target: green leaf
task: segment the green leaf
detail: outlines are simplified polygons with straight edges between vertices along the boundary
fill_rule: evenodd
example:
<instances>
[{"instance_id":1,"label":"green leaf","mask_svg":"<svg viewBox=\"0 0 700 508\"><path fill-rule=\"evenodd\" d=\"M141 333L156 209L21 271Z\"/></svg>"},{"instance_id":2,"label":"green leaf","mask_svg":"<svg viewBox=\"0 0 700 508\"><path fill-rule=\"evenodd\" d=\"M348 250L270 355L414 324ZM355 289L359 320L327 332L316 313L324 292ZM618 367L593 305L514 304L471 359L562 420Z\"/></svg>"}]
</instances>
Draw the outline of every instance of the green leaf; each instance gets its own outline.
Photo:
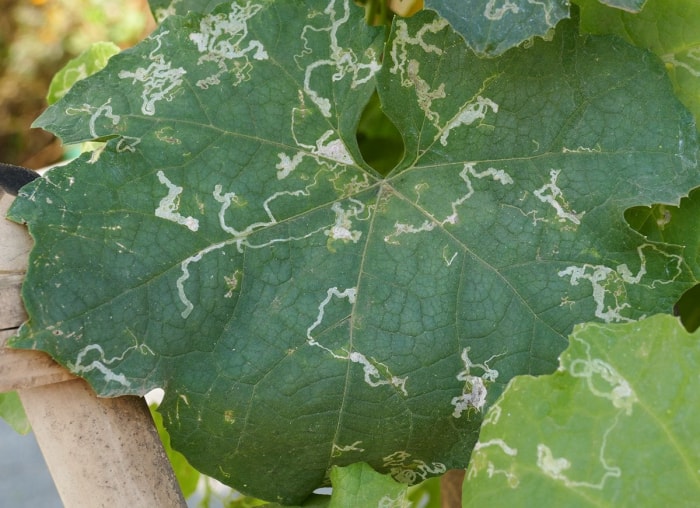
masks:
<instances>
[{"instance_id":1,"label":"green leaf","mask_svg":"<svg viewBox=\"0 0 700 508\"><path fill-rule=\"evenodd\" d=\"M549 37L558 22L569 17L569 0L545 0L541 1L523 0L473 0L469 1L443 0L425 0L425 8L433 10L449 21L456 31L464 37L467 43L479 56L497 56L514 47L535 37Z\"/></svg>"},{"instance_id":2,"label":"green leaf","mask_svg":"<svg viewBox=\"0 0 700 508\"><path fill-rule=\"evenodd\" d=\"M100 70L104 67L109 59L120 51L120 48L113 43L109 42L98 42L93 44L76 58L70 60L53 78L49 86L47 97L48 104L52 104L64 96L68 91L77 81L82 80Z\"/></svg>"},{"instance_id":3,"label":"green leaf","mask_svg":"<svg viewBox=\"0 0 700 508\"><path fill-rule=\"evenodd\" d=\"M17 393L13 391L11 392L0 393L0 417L5 421L18 433L24 435L31 431L31 427L24 410L20 399Z\"/></svg>"},{"instance_id":4,"label":"green leaf","mask_svg":"<svg viewBox=\"0 0 700 508\"><path fill-rule=\"evenodd\" d=\"M443 506L447 506L442 494L441 487L441 477L432 477L408 488L408 499L411 507L432 508L439 508Z\"/></svg>"},{"instance_id":5,"label":"green leaf","mask_svg":"<svg viewBox=\"0 0 700 508\"><path fill-rule=\"evenodd\" d=\"M700 444L697 439L697 422L700 417L700 355L698 347L699 334L688 334L675 317L659 315L636 323L607 325L589 323L575 328L568 348L561 356L561 368L554 374L537 378L521 377L513 379L500 400L489 409L464 484L464 506L516 506L529 507L552 506L661 506L673 499L690 507L700 495Z\"/></svg>"},{"instance_id":6,"label":"green leaf","mask_svg":"<svg viewBox=\"0 0 700 508\"><path fill-rule=\"evenodd\" d=\"M646 0L597 0L602 4L606 5L610 7L620 9L629 12L635 13L640 11L646 2Z\"/></svg>"},{"instance_id":7,"label":"green leaf","mask_svg":"<svg viewBox=\"0 0 700 508\"><path fill-rule=\"evenodd\" d=\"M331 471L331 480L333 487L333 494L328 508L342 508L356 506L368 507L372 506L383 507L399 507L408 506L408 490L406 485L397 482L390 477L378 473L365 463L358 463L345 467L334 467Z\"/></svg>"},{"instance_id":8,"label":"green leaf","mask_svg":"<svg viewBox=\"0 0 700 508\"><path fill-rule=\"evenodd\" d=\"M428 11L395 23L383 56L384 31L364 25L361 10L347 2L274 2L225 5L214 15L169 16L145 42L112 58L104 71L78 83L37 121L69 142L112 137L103 150L56 169L24 189L10 212L15 220L27 222L36 241L23 293L30 319L12 345L43 349L106 395L145 392L160 385L167 392L160 409L173 444L197 469L255 497L298 504L317 487L328 483L331 468L361 461L408 484L466 465L486 408L515 374L552 372L574 323L591 320L628 321L671 308L678 296L695 282L680 248L650 241L628 227L623 212L629 206L676 202L699 182L695 126L673 95L664 70L644 53L614 38L579 37L574 23L563 23L554 40L488 60L478 59L446 22ZM376 86L383 108L404 137L405 158L384 176L362 161L355 136L362 110Z\"/></svg>"},{"instance_id":9,"label":"green leaf","mask_svg":"<svg viewBox=\"0 0 700 508\"><path fill-rule=\"evenodd\" d=\"M597 0L576 0L581 8L581 30L597 34L615 34L636 45L654 52L665 64L677 95L686 106L694 113L696 120L700 119L700 10L695 0L679 0L670 2L663 0L647 0L642 10L637 14L612 9L600 4Z\"/></svg>"},{"instance_id":10,"label":"green leaf","mask_svg":"<svg viewBox=\"0 0 700 508\"><path fill-rule=\"evenodd\" d=\"M626 211L625 216L629 224L652 241L681 246L684 248L684 258L697 279L700 279L700 225L697 220L700 215L700 189L695 189L688 196L683 198L678 206L659 204L649 207L633 207Z\"/></svg>"},{"instance_id":11,"label":"green leaf","mask_svg":"<svg viewBox=\"0 0 700 508\"><path fill-rule=\"evenodd\" d=\"M157 411L155 405L149 406L156 428L176 477L181 490L185 498L191 496L195 491L201 474L189 464L187 460L183 455L172 448L169 435L163 424L162 416Z\"/></svg>"},{"instance_id":12,"label":"green leaf","mask_svg":"<svg viewBox=\"0 0 700 508\"><path fill-rule=\"evenodd\" d=\"M290 508L327 508L329 505L331 496L327 495L313 494L306 499L301 505L297 505ZM287 505L278 503L269 503L264 505L263 504L263 508L281 508L285 507L289 508L291 505Z\"/></svg>"},{"instance_id":13,"label":"green leaf","mask_svg":"<svg viewBox=\"0 0 700 508\"><path fill-rule=\"evenodd\" d=\"M332 487L332 496L319 495L313 496L301 505L305 508L319 506L331 508L362 507L376 507L399 508L412 506L435 507L439 506L439 478L434 478L410 488L405 484L398 483L389 476L378 473L366 463L360 462L344 467L334 466L331 471L330 476ZM267 508L279 507L283 505L276 504L266 505Z\"/></svg>"},{"instance_id":14,"label":"green leaf","mask_svg":"<svg viewBox=\"0 0 700 508\"><path fill-rule=\"evenodd\" d=\"M700 215L700 189L695 189L687 197L682 199L679 206L673 206L660 204L650 207L634 207L625 211L625 216L630 225L653 241L682 246L684 259L695 275L695 279L700 279L700 225L697 220ZM696 285L684 294L677 303L674 310L680 317L687 330L693 331L700 327L700 285Z\"/></svg>"}]
</instances>

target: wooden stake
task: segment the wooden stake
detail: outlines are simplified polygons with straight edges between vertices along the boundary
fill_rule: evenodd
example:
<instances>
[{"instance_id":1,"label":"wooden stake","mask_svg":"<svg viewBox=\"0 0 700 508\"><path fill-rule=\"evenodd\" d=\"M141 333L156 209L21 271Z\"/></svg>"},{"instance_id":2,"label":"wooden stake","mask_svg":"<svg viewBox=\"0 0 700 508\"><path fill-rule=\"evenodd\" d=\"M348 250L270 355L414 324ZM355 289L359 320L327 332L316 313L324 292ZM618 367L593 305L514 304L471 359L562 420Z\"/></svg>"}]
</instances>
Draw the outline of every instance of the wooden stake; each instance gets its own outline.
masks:
<instances>
[{"instance_id":1,"label":"wooden stake","mask_svg":"<svg viewBox=\"0 0 700 508\"><path fill-rule=\"evenodd\" d=\"M186 505L144 399L139 397L98 398L82 378L43 386L18 392L62 501L66 507L156 507L168 508Z\"/></svg>"}]
</instances>

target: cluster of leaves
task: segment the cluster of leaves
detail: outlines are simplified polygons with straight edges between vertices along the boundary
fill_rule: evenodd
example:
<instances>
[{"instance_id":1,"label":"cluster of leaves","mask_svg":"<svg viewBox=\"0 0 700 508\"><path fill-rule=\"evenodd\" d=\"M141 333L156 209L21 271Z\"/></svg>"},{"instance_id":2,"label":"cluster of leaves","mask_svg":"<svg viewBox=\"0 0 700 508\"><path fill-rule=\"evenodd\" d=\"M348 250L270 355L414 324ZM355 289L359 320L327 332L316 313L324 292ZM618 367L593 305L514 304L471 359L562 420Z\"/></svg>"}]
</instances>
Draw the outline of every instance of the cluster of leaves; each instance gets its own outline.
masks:
<instances>
[{"instance_id":1,"label":"cluster of leaves","mask_svg":"<svg viewBox=\"0 0 700 508\"><path fill-rule=\"evenodd\" d=\"M160 27L140 44L111 58L103 70L76 84L36 122L69 143L102 140L106 144L24 188L9 216L27 224L36 241L23 294L30 318L11 344L45 350L107 397L165 388L160 412L173 444L196 468L248 494L279 503L342 506L400 506L410 502L406 485L468 465L463 504L512 505L508 497L567 506L669 498L681 490L696 491L700 452L692 442L697 398L698 340L666 314L700 276L697 224L680 200L700 184L696 122L677 96L693 109L696 41L664 39L667 11L648 0L655 24L627 22L642 5L632 0L610 7L582 3L581 24L589 33L623 30L628 40L664 54L662 59L613 35L582 34L568 1L431 1L414 17L393 19L390 30L366 25L362 10L347 0L205 2L151 1ZM401 140L402 157L370 166L358 141L358 125L367 139ZM396 128L373 130L367 103L376 104ZM315 488L332 482L332 499L308 498ZM663 479L647 462L663 456ZM631 442L630 436L653 440L654 447ZM647 45L651 25L660 39Z\"/></svg>"}]
</instances>

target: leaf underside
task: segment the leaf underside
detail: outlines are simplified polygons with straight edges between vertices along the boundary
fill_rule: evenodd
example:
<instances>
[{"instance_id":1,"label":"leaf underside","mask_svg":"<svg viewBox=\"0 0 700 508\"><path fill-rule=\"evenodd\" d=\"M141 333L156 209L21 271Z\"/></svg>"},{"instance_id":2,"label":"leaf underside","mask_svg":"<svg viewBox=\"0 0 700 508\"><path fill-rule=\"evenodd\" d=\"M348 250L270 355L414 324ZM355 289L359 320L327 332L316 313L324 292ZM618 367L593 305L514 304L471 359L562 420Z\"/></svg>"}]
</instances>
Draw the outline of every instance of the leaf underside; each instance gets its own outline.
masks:
<instances>
[{"instance_id":1,"label":"leaf underside","mask_svg":"<svg viewBox=\"0 0 700 508\"><path fill-rule=\"evenodd\" d=\"M610 7L632 13L636 13L640 11L648 0L598 0L601 5L606 5Z\"/></svg>"},{"instance_id":2,"label":"leaf underside","mask_svg":"<svg viewBox=\"0 0 700 508\"><path fill-rule=\"evenodd\" d=\"M491 57L500 55L506 51L536 37L548 37L559 21L569 18L569 0L545 0L541 1L525 0L473 0L465 2L450 0L425 0L425 7L436 12L450 22L456 31L462 35L471 49L478 55Z\"/></svg>"},{"instance_id":3,"label":"leaf underside","mask_svg":"<svg viewBox=\"0 0 700 508\"><path fill-rule=\"evenodd\" d=\"M629 229L622 214L629 206L676 202L700 181L696 166L696 135L691 116L674 99L663 69L643 53L611 37L578 37L574 22L562 23L554 39L483 61L474 55L447 23L430 11L395 21L383 54L383 30L365 26L361 11L348 1L284 1L223 5L210 14L171 15L144 43L111 58L106 69L79 83L36 122L69 143L109 138L103 150L56 169L23 190L11 210L12 219L27 222L35 242L23 295L30 318L12 345L45 350L107 397L164 387L162 414L173 444L196 468L256 497L295 504L328 479L331 467L362 461L407 483L467 464L486 407L514 375L552 372L574 324L592 319L619 323L671 308L676 298L695 281L680 248L654 242ZM362 162L354 135L362 109L376 87L384 110L404 136L405 158L385 178Z\"/></svg>"}]
</instances>

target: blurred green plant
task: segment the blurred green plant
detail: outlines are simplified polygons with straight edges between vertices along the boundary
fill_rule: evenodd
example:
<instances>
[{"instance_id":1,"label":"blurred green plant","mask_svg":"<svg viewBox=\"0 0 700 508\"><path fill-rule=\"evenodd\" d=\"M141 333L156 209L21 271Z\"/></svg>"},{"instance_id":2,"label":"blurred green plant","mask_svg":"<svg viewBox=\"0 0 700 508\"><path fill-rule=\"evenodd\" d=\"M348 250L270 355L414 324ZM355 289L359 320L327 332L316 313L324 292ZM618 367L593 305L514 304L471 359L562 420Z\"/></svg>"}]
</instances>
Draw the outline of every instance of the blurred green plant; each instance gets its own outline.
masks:
<instances>
[{"instance_id":1,"label":"blurred green plant","mask_svg":"<svg viewBox=\"0 0 700 508\"><path fill-rule=\"evenodd\" d=\"M86 49L92 42L111 41L122 48L131 46L154 26L146 0L122 0L118 2L107 0L8 0L2 3L4 13L0 17L0 161L38 168L50 164L61 158L61 146L52 142L54 138L38 130L30 130L31 123L45 106L46 91L53 76L66 62Z\"/></svg>"},{"instance_id":2,"label":"blurred green plant","mask_svg":"<svg viewBox=\"0 0 700 508\"><path fill-rule=\"evenodd\" d=\"M24 435L28 433L31 429L27 418L20 400L16 392L9 392L7 393L0 393L0 417L4 420L18 433Z\"/></svg>"}]
</instances>

